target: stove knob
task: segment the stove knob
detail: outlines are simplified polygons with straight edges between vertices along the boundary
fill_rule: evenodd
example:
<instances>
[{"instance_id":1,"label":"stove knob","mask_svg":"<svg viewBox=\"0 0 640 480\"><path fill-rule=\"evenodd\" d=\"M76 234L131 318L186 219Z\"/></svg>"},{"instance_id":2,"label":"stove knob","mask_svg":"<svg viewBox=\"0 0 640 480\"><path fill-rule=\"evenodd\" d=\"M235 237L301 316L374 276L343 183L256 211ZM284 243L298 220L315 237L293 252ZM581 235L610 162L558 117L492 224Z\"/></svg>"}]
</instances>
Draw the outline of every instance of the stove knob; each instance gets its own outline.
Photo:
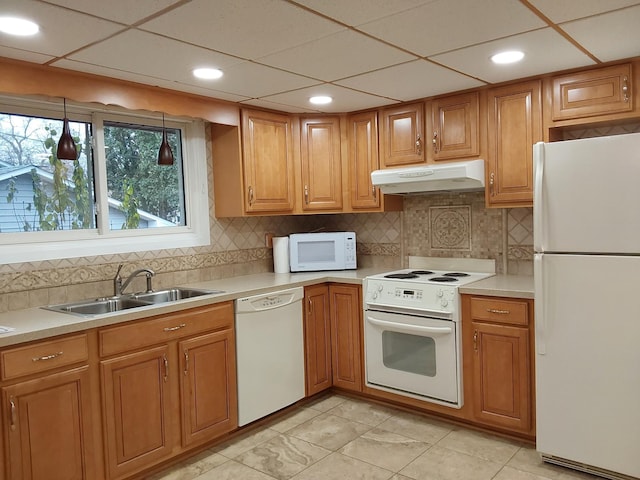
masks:
<instances>
[{"instance_id":1,"label":"stove knob","mask_svg":"<svg viewBox=\"0 0 640 480\"><path fill-rule=\"evenodd\" d=\"M441 305L442 307L446 307L448 305L448 301L447 300L443 298L441 301Z\"/></svg>"},{"instance_id":2,"label":"stove knob","mask_svg":"<svg viewBox=\"0 0 640 480\"><path fill-rule=\"evenodd\" d=\"M383 291L383 287L382 285L378 285L377 289L378 289L379 292L382 292Z\"/></svg>"},{"instance_id":3,"label":"stove knob","mask_svg":"<svg viewBox=\"0 0 640 480\"><path fill-rule=\"evenodd\" d=\"M443 290L441 289L439 290L438 290L436 294L438 296L436 297L442 298L444 294Z\"/></svg>"},{"instance_id":4,"label":"stove knob","mask_svg":"<svg viewBox=\"0 0 640 480\"><path fill-rule=\"evenodd\" d=\"M376 292L374 292L372 296L372 297L374 300L378 298L378 293Z\"/></svg>"}]
</instances>

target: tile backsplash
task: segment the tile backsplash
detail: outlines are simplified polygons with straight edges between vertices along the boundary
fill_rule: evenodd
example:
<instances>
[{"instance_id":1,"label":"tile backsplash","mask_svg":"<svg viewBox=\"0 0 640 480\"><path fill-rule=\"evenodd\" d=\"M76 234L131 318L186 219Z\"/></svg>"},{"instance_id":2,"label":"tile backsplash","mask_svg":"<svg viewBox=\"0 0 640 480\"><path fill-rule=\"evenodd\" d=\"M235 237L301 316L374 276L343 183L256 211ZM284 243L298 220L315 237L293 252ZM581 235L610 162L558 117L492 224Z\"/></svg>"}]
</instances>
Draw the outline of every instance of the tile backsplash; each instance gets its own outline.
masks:
<instances>
[{"instance_id":1,"label":"tile backsplash","mask_svg":"<svg viewBox=\"0 0 640 480\"><path fill-rule=\"evenodd\" d=\"M265 234L271 233L278 237L296 232L344 230L357 232L358 266L394 269L406 266L406 256L459 257L495 259L498 272L532 274L533 242L532 208L508 209L486 209L482 192L447 193L405 196L403 212L298 216L282 216L218 219L214 217L212 164L209 160L210 245L205 247L139 252L123 255L109 255L0 265L0 312L113 294L113 277L120 262L125 264L124 275L137 268L148 267L156 271L153 281L156 288L245 274L273 271L272 251L265 246ZM144 278L138 278L130 287L132 291L144 288ZM211 161L211 149L207 153Z\"/></svg>"}]
</instances>

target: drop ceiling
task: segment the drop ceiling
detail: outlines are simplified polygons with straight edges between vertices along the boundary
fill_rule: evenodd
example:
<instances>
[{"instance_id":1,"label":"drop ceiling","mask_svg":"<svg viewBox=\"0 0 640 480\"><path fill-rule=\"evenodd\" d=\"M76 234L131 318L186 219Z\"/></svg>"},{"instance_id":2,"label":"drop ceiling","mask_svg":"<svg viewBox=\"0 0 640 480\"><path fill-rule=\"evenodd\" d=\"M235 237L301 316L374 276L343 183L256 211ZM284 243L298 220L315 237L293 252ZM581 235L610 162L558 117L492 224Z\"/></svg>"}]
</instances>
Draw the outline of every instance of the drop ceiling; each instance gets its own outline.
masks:
<instances>
[{"instance_id":1,"label":"drop ceiling","mask_svg":"<svg viewBox=\"0 0 640 480\"><path fill-rule=\"evenodd\" d=\"M12 37L0 32L0 56L142 83L243 104L291 112L351 112L561 70L640 56L640 0L155 0L1 0L0 14L31 19L40 25L40 33L33 37ZM498 66L489 61L490 54L509 49L524 50L526 59L518 64ZM190 71L203 66L220 68L225 75L217 81L197 80ZM312 106L307 100L314 95L330 95L335 99L330 105Z\"/></svg>"}]
</instances>

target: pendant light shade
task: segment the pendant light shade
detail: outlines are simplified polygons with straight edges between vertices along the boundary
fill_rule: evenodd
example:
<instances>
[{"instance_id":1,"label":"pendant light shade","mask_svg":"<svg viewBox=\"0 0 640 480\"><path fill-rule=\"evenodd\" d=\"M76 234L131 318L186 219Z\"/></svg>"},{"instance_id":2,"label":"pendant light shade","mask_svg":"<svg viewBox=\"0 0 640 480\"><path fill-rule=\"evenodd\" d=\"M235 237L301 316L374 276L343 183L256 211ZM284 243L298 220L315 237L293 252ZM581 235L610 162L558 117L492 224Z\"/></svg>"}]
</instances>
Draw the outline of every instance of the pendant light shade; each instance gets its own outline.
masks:
<instances>
[{"instance_id":1,"label":"pendant light shade","mask_svg":"<svg viewBox=\"0 0 640 480\"><path fill-rule=\"evenodd\" d=\"M158 154L157 165L167 165L169 166L174 164L174 157L171 149L169 144L167 140L167 135L165 127L164 118L164 112L163 115L163 131L162 140Z\"/></svg>"},{"instance_id":2,"label":"pendant light shade","mask_svg":"<svg viewBox=\"0 0 640 480\"><path fill-rule=\"evenodd\" d=\"M57 158L63 160L76 160L78 156L78 153L75 142L70 132L69 120L66 113L66 97L64 100L64 108L63 131L57 146Z\"/></svg>"}]
</instances>

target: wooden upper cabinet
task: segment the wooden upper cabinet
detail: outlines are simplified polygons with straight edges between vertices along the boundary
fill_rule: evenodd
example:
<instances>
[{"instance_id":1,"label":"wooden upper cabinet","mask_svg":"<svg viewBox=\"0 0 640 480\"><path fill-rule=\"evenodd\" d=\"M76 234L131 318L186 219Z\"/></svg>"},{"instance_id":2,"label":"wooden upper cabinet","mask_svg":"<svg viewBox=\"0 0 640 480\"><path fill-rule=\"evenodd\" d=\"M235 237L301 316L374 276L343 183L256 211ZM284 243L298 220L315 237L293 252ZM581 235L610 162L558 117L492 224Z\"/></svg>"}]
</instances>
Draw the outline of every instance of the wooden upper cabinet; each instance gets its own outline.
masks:
<instances>
[{"instance_id":1,"label":"wooden upper cabinet","mask_svg":"<svg viewBox=\"0 0 640 480\"><path fill-rule=\"evenodd\" d=\"M245 207L246 213L276 212L291 212L294 207L294 162L293 157L291 120L289 116L258 111L248 110L242 110L242 132Z\"/></svg>"},{"instance_id":2,"label":"wooden upper cabinet","mask_svg":"<svg viewBox=\"0 0 640 480\"><path fill-rule=\"evenodd\" d=\"M301 134L301 145L302 205L302 209L305 211L342 209L342 169L340 131L340 118L336 117L324 117L302 118L300 122Z\"/></svg>"},{"instance_id":3,"label":"wooden upper cabinet","mask_svg":"<svg viewBox=\"0 0 640 480\"><path fill-rule=\"evenodd\" d=\"M351 205L352 209L375 209L381 206L381 195L378 188L373 186L371 180L371 172L379 169L377 112L365 112L348 116L349 164Z\"/></svg>"},{"instance_id":4,"label":"wooden upper cabinet","mask_svg":"<svg viewBox=\"0 0 640 480\"><path fill-rule=\"evenodd\" d=\"M632 86L632 69L630 63L553 77L553 101L552 117L554 121L628 112L633 111Z\"/></svg>"},{"instance_id":5,"label":"wooden upper cabinet","mask_svg":"<svg viewBox=\"0 0 640 480\"><path fill-rule=\"evenodd\" d=\"M541 108L541 86L539 80L496 88L488 90L488 142L486 204L491 207L531 206L533 202L533 145L543 139Z\"/></svg>"},{"instance_id":6,"label":"wooden upper cabinet","mask_svg":"<svg viewBox=\"0 0 640 480\"><path fill-rule=\"evenodd\" d=\"M382 156L382 164L384 168L425 163L424 144L424 103L414 103L381 110L381 117L382 129L380 141Z\"/></svg>"},{"instance_id":7,"label":"wooden upper cabinet","mask_svg":"<svg viewBox=\"0 0 640 480\"><path fill-rule=\"evenodd\" d=\"M479 96L478 92L471 93L435 99L428 103L428 126L427 131L431 136L431 143L426 146L428 161L447 160L474 157L479 156Z\"/></svg>"}]
</instances>

